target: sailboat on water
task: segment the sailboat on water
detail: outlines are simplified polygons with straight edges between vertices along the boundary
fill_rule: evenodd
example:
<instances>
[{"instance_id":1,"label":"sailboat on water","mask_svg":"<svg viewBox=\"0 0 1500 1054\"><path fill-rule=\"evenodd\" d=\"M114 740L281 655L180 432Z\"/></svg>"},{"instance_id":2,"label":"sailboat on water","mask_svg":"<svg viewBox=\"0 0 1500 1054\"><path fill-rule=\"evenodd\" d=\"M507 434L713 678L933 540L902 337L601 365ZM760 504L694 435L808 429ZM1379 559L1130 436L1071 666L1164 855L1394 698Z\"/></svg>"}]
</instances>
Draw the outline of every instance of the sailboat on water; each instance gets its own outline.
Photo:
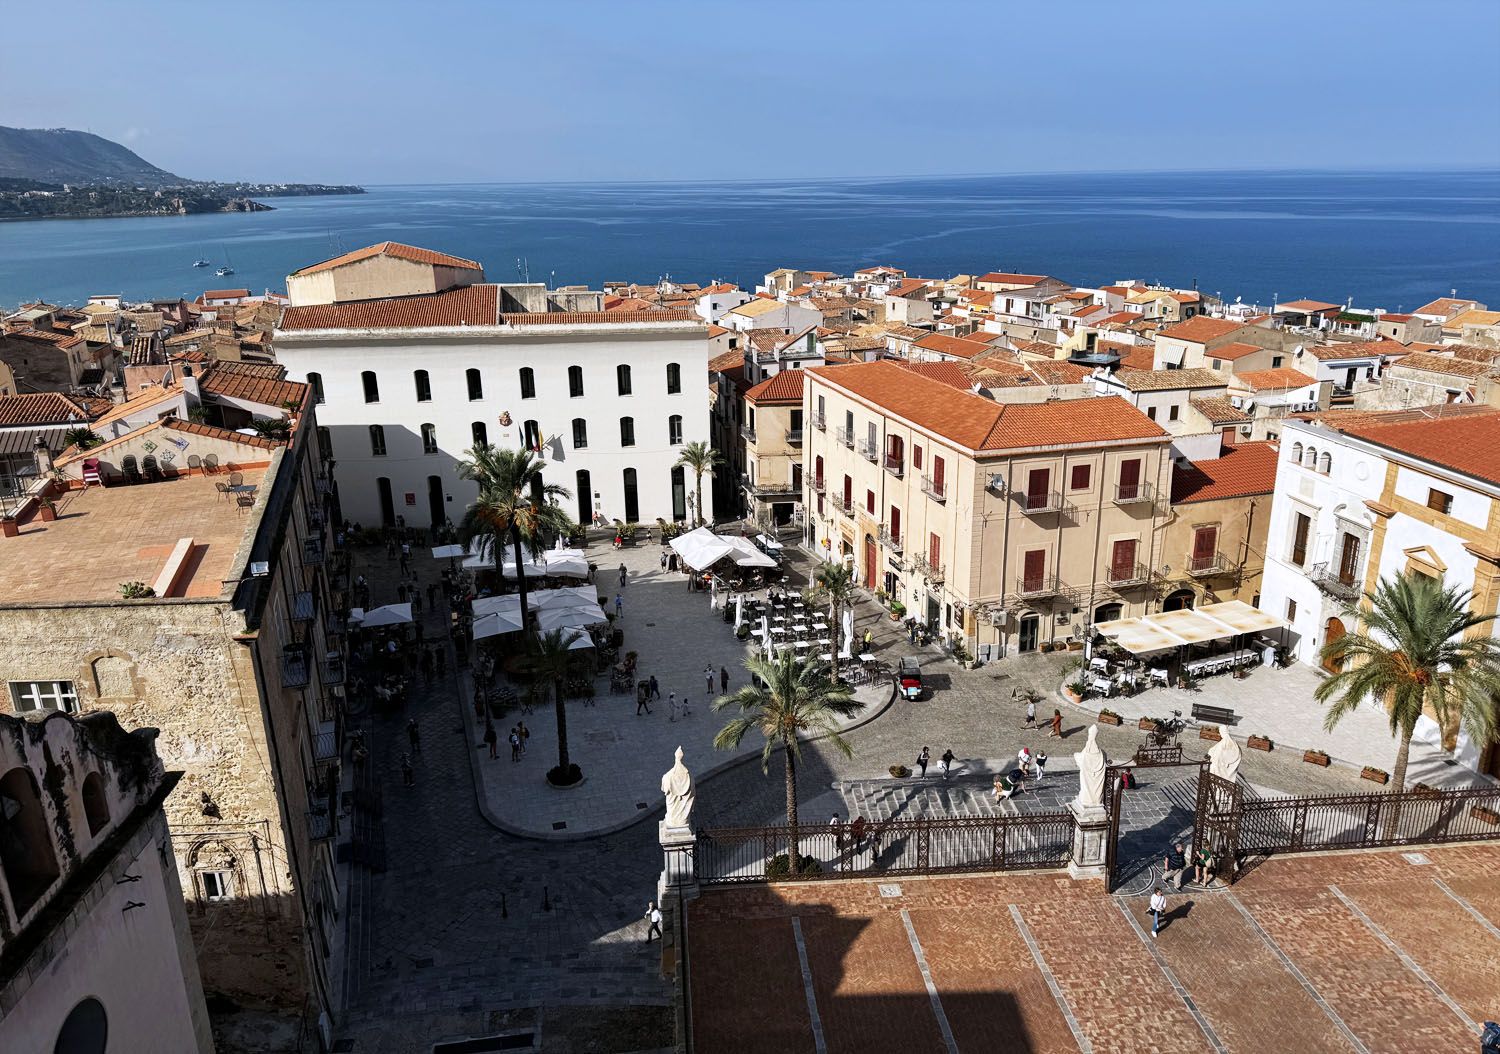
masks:
<instances>
[{"instance_id":1,"label":"sailboat on water","mask_svg":"<svg viewBox=\"0 0 1500 1054\"><path fill-rule=\"evenodd\" d=\"M226 247L224 251L226 259L226 264L218 268L215 272L216 275L221 277L233 275L235 272L232 266L232 262Z\"/></svg>"}]
</instances>

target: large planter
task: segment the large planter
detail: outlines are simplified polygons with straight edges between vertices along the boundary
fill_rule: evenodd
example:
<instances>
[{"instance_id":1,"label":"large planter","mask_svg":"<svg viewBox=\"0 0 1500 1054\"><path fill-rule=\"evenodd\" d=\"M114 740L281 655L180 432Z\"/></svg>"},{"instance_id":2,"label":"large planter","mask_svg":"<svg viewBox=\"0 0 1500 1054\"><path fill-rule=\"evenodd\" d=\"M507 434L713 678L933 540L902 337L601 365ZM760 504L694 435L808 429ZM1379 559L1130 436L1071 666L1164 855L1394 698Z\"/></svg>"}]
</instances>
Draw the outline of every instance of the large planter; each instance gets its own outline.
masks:
<instances>
[{"instance_id":1,"label":"large planter","mask_svg":"<svg viewBox=\"0 0 1500 1054\"><path fill-rule=\"evenodd\" d=\"M1156 720L1145 717L1138 718L1138 729L1143 731L1152 732L1156 731L1158 726Z\"/></svg>"},{"instance_id":2,"label":"large planter","mask_svg":"<svg viewBox=\"0 0 1500 1054\"><path fill-rule=\"evenodd\" d=\"M48 504L44 504L40 506L39 513L41 521L46 522L52 522L57 519L58 514L55 506Z\"/></svg>"},{"instance_id":3,"label":"large planter","mask_svg":"<svg viewBox=\"0 0 1500 1054\"><path fill-rule=\"evenodd\" d=\"M1221 740L1221 735L1218 729L1212 726L1199 726L1199 740L1203 740L1216 742Z\"/></svg>"},{"instance_id":4,"label":"large planter","mask_svg":"<svg viewBox=\"0 0 1500 1054\"><path fill-rule=\"evenodd\" d=\"M1117 714L1110 712L1101 712L1097 718L1097 722L1104 725L1119 726L1122 724L1122 718Z\"/></svg>"},{"instance_id":5,"label":"large planter","mask_svg":"<svg viewBox=\"0 0 1500 1054\"><path fill-rule=\"evenodd\" d=\"M1324 752L1307 750L1309 751L1304 751L1303 760L1305 762L1327 768L1330 764L1330 757Z\"/></svg>"},{"instance_id":6,"label":"large planter","mask_svg":"<svg viewBox=\"0 0 1500 1054\"><path fill-rule=\"evenodd\" d=\"M1493 810L1479 806L1473 806L1471 809L1471 814L1474 818L1491 826L1500 826L1500 814Z\"/></svg>"},{"instance_id":7,"label":"large planter","mask_svg":"<svg viewBox=\"0 0 1500 1054\"><path fill-rule=\"evenodd\" d=\"M0 532L5 537L16 537L19 533L19 523L13 518L7 517L0 520Z\"/></svg>"},{"instance_id":8,"label":"large planter","mask_svg":"<svg viewBox=\"0 0 1500 1054\"><path fill-rule=\"evenodd\" d=\"M1251 735L1247 740L1247 745L1251 749L1269 752L1273 749L1273 741L1266 737Z\"/></svg>"},{"instance_id":9,"label":"large planter","mask_svg":"<svg viewBox=\"0 0 1500 1054\"><path fill-rule=\"evenodd\" d=\"M1389 774L1383 770L1369 766L1363 766L1361 773L1361 778L1367 780L1383 785L1387 784L1389 780Z\"/></svg>"}]
</instances>

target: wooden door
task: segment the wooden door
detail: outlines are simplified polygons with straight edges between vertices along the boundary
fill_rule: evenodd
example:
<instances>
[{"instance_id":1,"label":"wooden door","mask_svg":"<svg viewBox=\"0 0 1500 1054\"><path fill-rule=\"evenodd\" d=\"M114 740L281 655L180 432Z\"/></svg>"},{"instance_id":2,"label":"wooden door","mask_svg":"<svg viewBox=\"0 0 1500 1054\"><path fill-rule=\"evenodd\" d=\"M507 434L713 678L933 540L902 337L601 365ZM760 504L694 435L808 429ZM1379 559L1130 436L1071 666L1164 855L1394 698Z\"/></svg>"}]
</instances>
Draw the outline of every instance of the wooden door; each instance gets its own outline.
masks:
<instances>
[{"instance_id":1,"label":"wooden door","mask_svg":"<svg viewBox=\"0 0 1500 1054\"><path fill-rule=\"evenodd\" d=\"M1333 644L1346 635L1346 629L1342 621L1336 617L1331 617L1325 625L1324 640L1324 647ZM1330 673L1339 673L1343 663L1330 659L1323 662L1323 668Z\"/></svg>"},{"instance_id":2,"label":"wooden door","mask_svg":"<svg viewBox=\"0 0 1500 1054\"><path fill-rule=\"evenodd\" d=\"M1140 488L1141 459L1130 459L1120 462L1118 497L1122 500L1132 500L1137 496Z\"/></svg>"},{"instance_id":3,"label":"wooden door","mask_svg":"<svg viewBox=\"0 0 1500 1054\"><path fill-rule=\"evenodd\" d=\"M1027 491L1027 508L1044 508L1047 503L1050 486L1050 469L1039 469L1030 471L1028 476Z\"/></svg>"},{"instance_id":4,"label":"wooden door","mask_svg":"<svg viewBox=\"0 0 1500 1054\"><path fill-rule=\"evenodd\" d=\"M889 534L893 542L899 544L901 537L901 510L897 506L892 506L890 512Z\"/></svg>"},{"instance_id":5,"label":"wooden door","mask_svg":"<svg viewBox=\"0 0 1500 1054\"><path fill-rule=\"evenodd\" d=\"M865 565L864 584L867 589L874 590L876 585L877 565L876 546L874 538L866 534L864 541L864 557Z\"/></svg>"},{"instance_id":6,"label":"wooden door","mask_svg":"<svg viewBox=\"0 0 1500 1054\"><path fill-rule=\"evenodd\" d=\"M1355 584L1360 551L1360 539L1352 534L1344 533L1342 539L1338 576L1339 582L1347 586Z\"/></svg>"},{"instance_id":7,"label":"wooden door","mask_svg":"<svg viewBox=\"0 0 1500 1054\"><path fill-rule=\"evenodd\" d=\"M1133 576L1138 542L1134 539L1114 541L1112 548L1110 569L1111 573L1111 581L1117 582L1130 580Z\"/></svg>"},{"instance_id":8,"label":"wooden door","mask_svg":"<svg viewBox=\"0 0 1500 1054\"><path fill-rule=\"evenodd\" d=\"M1031 593L1040 591L1044 586L1046 555L1045 550L1033 550L1025 552L1023 564L1023 584L1026 592Z\"/></svg>"},{"instance_id":9,"label":"wooden door","mask_svg":"<svg viewBox=\"0 0 1500 1054\"><path fill-rule=\"evenodd\" d=\"M1192 564L1193 570L1201 570L1212 566L1216 556L1217 546L1217 526L1195 528L1193 539Z\"/></svg>"}]
</instances>

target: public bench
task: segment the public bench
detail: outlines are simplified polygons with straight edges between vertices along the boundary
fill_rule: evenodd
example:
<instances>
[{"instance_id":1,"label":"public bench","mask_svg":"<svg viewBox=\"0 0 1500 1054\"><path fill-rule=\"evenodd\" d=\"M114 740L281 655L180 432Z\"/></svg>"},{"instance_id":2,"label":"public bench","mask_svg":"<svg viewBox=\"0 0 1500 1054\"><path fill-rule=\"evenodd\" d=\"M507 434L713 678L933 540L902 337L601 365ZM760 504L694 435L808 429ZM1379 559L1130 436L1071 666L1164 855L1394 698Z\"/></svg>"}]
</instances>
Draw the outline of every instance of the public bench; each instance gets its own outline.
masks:
<instances>
[{"instance_id":1,"label":"public bench","mask_svg":"<svg viewBox=\"0 0 1500 1054\"><path fill-rule=\"evenodd\" d=\"M1216 724L1233 724L1237 722L1237 716L1230 708L1200 703L1194 703L1191 710L1192 717L1196 720Z\"/></svg>"}]
</instances>

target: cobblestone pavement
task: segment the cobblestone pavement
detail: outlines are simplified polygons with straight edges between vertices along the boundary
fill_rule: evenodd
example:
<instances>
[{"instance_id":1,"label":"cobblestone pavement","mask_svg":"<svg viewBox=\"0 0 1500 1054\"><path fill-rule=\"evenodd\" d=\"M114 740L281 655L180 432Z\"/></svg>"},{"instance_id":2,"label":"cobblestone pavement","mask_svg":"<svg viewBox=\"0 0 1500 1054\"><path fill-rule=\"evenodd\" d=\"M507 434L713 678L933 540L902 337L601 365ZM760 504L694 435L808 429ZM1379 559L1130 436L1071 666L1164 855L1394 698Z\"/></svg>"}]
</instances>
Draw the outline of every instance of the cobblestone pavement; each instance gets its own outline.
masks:
<instances>
[{"instance_id":1,"label":"cobblestone pavement","mask_svg":"<svg viewBox=\"0 0 1500 1054\"><path fill-rule=\"evenodd\" d=\"M744 1052L994 1051L1209 1052L1459 1051L1477 1049L1478 1023L1494 1016L1500 985L1500 955L1496 955L1500 900L1492 878L1500 863L1500 845L1432 848L1417 855L1389 852L1278 858L1257 866L1232 887L1170 895L1160 934L1154 938L1144 898L1103 898L1098 884L1036 874L871 882L824 882L708 891L689 908L693 1028L698 1049Z\"/></svg>"}]
</instances>

